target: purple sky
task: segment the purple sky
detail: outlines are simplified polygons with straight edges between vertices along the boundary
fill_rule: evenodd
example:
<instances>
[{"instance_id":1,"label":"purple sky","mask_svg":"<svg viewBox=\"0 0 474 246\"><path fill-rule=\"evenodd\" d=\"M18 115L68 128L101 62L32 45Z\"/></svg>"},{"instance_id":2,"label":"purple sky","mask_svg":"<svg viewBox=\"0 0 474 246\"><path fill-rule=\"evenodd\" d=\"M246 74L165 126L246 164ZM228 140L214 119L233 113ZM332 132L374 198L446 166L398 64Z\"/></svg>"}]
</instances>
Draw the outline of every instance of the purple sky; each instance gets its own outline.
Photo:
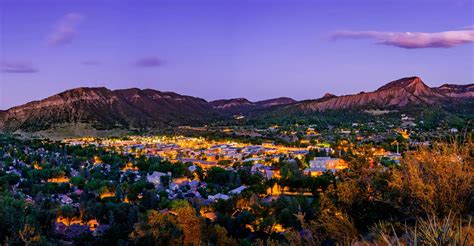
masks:
<instances>
[{"instance_id":1,"label":"purple sky","mask_svg":"<svg viewBox=\"0 0 474 246\"><path fill-rule=\"evenodd\" d=\"M265 0L219 0L211 1L189 0L152 1L126 0L0 0L0 109L43 98L71 88L83 86L103 86L113 89L134 87L149 88L201 97L210 100L223 98L244 97L255 100L284 96L300 99L319 98L327 91L339 95L374 90L386 82L407 76L419 75L430 87L447 83L472 83L474 79L474 8L472 0L359 0L355 1Z\"/></svg>"}]
</instances>

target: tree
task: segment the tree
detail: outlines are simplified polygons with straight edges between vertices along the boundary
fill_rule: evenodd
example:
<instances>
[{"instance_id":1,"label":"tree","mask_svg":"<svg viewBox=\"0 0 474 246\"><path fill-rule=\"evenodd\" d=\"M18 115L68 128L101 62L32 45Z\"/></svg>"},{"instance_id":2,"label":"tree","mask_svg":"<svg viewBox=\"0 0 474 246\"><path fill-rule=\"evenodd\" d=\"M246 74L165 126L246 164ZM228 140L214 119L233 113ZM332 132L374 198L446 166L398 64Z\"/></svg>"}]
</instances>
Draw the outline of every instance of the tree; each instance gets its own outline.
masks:
<instances>
[{"instance_id":1,"label":"tree","mask_svg":"<svg viewBox=\"0 0 474 246\"><path fill-rule=\"evenodd\" d=\"M230 172L220 167L212 167L207 171L205 181L210 183L214 183L220 185L226 185L228 182L229 178L229 174Z\"/></svg>"},{"instance_id":2,"label":"tree","mask_svg":"<svg viewBox=\"0 0 474 246\"><path fill-rule=\"evenodd\" d=\"M288 161L282 166L280 171L281 173L281 179L286 180L299 179L303 176L302 175L300 168L298 166L297 162L293 161Z\"/></svg>"},{"instance_id":3,"label":"tree","mask_svg":"<svg viewBox=\"0 0 474 246\"><path fill-rule=\"evenodd\" d=\"M10 193L4 192L0 195L0 242L4 243L7 238L14 239L18 238L18 232L24 228L25 212L26 205L23 201L13 198Z\"/></svg>"},{"instance_id":4,"label":"tree","mask_svg":"<svg viewBox=\"0 0 474 246\"><path fill-rule=\"evenodd\" d=\"M33 245L38 245L41 240L42 239L39 232L38 231L35 227L29 224L25 224L23 229L19 232L19 236L20 238L26 246Z\"/></svg>"},{"instance_id":5,"label":"tree","mask_svg":"<svg viewBox=\"0 0 474 246\"><path fill-rule=\"evenodd\" d=\"M223 227L219 225L215 225L214 227L216 236L216 246L228 246L235 245L237 244L236 240L231 237L228 236L227 230Z\"/></svg>"},{"instance_id":6,"label":"tree","mask_svg":"<svg viewBox=\"0 0 474 246\"><path fill-rule=\"evenodd\" d=\"M164 175L160 177L160 181L163 186L164 187L168 187L170 183L171 179L170 176L166 175Z\"/></svg>"},{"instance_id":7,"label":"tree","mask_svg":"<svg viewBox=\"0 0 474 246\"><path fill-rule=\"evenodd\" d=\"M135 224L133 232L129 235L130 239L134 241L137 245L181 245L183 242L183 232L179 226L176 217L170 214L163 214L155 210L149 210L146 215L141 218L139 222Z\"/></svg>"},{"instance_id":8,"label":"tree","mask_svg":"<svg viewBox=\"0 0 474 246\"><path fill-rule=\"evenodd\" d=\"M83 189L84 188L85 180L83 177L79 176L75 176L70 179L70 183L76 186L80 189Z\"/></svg>"},{"instance_id":9,"label":"tree","mask_svg":"<svg viewBox=\"0 0 474 246\"><path fill-rule=\"evenodd\" d=\"M181 227L184 234L184 239L183 241L184 245L192 244L193 245L201 245L201 230L200 221L196 214L196 210L190 206L188 202L183 200L176 200L178 201L173 201L172 205L172 209L177 215L177 220L180 227Z\"/></svg>"}]
</instances>

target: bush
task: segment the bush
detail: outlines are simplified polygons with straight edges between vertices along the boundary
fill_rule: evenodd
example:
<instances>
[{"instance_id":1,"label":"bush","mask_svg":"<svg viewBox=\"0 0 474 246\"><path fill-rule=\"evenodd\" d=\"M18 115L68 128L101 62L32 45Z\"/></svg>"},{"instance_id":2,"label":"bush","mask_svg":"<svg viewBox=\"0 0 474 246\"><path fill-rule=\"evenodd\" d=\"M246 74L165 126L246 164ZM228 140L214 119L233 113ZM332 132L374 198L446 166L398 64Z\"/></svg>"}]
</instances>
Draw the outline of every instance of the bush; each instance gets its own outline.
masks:
<instances>
[{"instance_id":1,"label":"bush","mask_svg":"<svg viewBox=\"0 0 474 246\"><path fill-rule=\"evenodd\" d=\"M402 159L400 168L395 170L390 185L399 192L399 204L408 208L408 213L414 215L437 215L440 217L445 217L451 213L456 216L466 214L471 205L474 197L474 162L473 153L474 145L471 143L461 145L454 143L448 144L447 143L435 144L432 149L426 148L422 148L414 152L410 152Z\"/></svg>"}]
</instances>

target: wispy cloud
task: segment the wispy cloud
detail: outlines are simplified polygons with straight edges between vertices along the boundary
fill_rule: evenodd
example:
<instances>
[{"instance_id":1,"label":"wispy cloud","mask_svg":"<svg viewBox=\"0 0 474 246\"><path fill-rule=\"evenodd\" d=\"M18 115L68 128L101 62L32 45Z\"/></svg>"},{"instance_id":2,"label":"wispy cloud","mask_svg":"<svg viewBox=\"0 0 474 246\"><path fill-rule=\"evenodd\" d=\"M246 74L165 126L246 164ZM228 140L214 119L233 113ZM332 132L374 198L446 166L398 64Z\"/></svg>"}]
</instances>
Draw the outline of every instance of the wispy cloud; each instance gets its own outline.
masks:
<instances>
[{"instance_id":1,"label":"wispy cloud","mask_svg":"<svg viewBox=\"0 0 474 246\"><path fill-rule=\"evenodd\" d=\"M53 46L58 46L66 44L72 42L76 35L76 27L84 17L80 14L76 13L67 13L57 24L57 25L53 31L48 37L48 45Z\"/></svg>"},{"instance_id":2,"label":"wispy cloud","mask_svg":"<svg viewBox=\"0 0 474 246\"><path fill-rule=\"evenodd\" d=\"M151 56L149 57L145 57L141 58L134 62L134 65L137 67L145 68L150 67L155 67L162 66L164 61L156 57Z\"/></svg>"},{"instance_id":3,"label":"wispy cloud","mask_svg":"<svg viewBox=\"0 0 474 246\"><path fill-rule=\"evenodd\" d=\"M430 48L449 48L468 43L474 42L474 29L470 28L466 28L462 30L449 31L432 33L414 32L390 32L368 31L339 31L332 34L332 39L371 39L375 40L377 44L389 45L407 49Z\"/></svg>"},{"instance_id":4,"label":"wispy cloud","mask_svg":"<svg viewBox=\"0 0 474 246\"><path fill-rule=\"evenodd\" d=\"M97 66L101 64L99 61L95 60L87 60L82 62L83 65L92 66Z\"/></svg>"},{"instance_id":5,"label":"wispy cloud","mask_svg":"<svg viewBox=\"0 0 474 246\"><path fill-rule=\"evenodd\" d=\"M36 73L38 70L34 68L31 62L21 61L1 61L0 64L0 71L6 73Z\"/></svg>"}]
</instances>

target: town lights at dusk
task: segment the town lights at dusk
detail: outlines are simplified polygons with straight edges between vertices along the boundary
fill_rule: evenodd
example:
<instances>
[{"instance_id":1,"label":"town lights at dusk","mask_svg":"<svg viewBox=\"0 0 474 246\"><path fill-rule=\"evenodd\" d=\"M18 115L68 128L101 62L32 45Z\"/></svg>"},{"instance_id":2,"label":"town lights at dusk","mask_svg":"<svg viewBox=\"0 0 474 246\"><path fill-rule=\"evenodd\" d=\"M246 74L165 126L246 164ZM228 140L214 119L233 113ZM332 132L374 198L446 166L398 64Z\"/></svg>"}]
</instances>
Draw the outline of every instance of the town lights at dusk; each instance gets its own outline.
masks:
<instances>
[{"instance_id":1,"label":"town lights at dusk","mask_svg":"<svg viewBox=\"0 0 474 246\"><path fill-rule=\"evenodd\" d=\"M474 120L474 44L473 2L466 0L358 0L225 0L93 0L0 0L0 245L401 245L474 245L472 221L474 202L473 124Z\"/></svg>"}]
</instances>

